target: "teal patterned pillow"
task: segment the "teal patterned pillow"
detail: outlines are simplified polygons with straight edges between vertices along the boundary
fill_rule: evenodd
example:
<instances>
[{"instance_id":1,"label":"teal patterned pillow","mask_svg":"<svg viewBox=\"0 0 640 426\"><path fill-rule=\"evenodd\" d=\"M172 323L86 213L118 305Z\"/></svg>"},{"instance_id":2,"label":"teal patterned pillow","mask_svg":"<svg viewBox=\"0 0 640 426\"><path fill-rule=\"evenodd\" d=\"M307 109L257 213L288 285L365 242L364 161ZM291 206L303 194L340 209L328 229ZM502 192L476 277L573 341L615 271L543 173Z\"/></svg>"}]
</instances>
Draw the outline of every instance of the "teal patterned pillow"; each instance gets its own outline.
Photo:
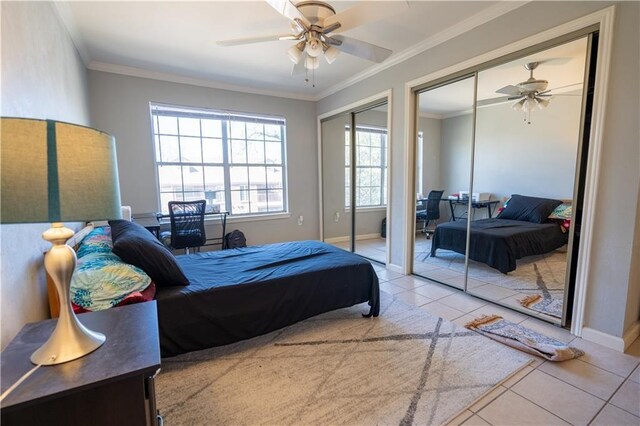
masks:
<instances>
[{"instance_id":1,"label":"teal patterned pillow","mask_svg":"<svg viewBox=\"0 0 640 426\"><path fill-rule=\"evenodd\" d=\"M77 250L77 257L80 258L92 253L111 253L113 247L110 227L98 227L91 231L82 241Z\"/></svg>"},{"instance_id":2,"label":"teal patterned pillow","mask_svg":"<svg viewBox=\"0 0 640 426\"><path fill-rule=\"evenodd\" d=\"M111 252L107 253L101 252L93 252L84 255L78 259L78 263L71 280L71 297L73 303L87 310L94 311L107 309L116 305L131 293L142 291L150 285L151 279L140 269L132 265L125 263L117 256Z\"/></svg>"},{"instance_id":3,"label":"teal patterned pillow","mask_svg":"<svg viewBox=\"0 0 640 426\"><path fill-rule=\"evenodd\" d=\"M572 204L565 202L556 207L549 217L551 219L570 220L572 216Z\"/></svg>"}]
</instances>

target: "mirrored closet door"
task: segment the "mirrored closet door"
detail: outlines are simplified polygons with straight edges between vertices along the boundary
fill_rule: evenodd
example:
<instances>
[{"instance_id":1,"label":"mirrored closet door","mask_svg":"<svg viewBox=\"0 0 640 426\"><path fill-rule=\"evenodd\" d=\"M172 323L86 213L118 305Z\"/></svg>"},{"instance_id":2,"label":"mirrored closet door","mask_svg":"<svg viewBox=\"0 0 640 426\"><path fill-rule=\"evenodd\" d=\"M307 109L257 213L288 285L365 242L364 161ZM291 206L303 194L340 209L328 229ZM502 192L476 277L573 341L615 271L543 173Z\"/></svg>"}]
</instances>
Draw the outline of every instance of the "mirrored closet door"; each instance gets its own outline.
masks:
<instances>
[{"instance_id":1,"label":"mirrored closet door","mask_svg":"<svg viewBox=\"0 0 640 426\"><path fill-rule=\"evenodd\" d=\"M416 148L416 174L414 253L413 270L415 274L464 290L465 272L465 259L468 200L460 196L469 193L471 172L470 163L472 158L473 126L472 113L474 102L474 92L475 76L472 75L432 87L418 95L418 110ZM437 225L447 222L456 227L458 234L451 246L438 250L435 256L433 238Z\"/></svg>"},{"instance_id":2,"label":"mirrored closet door","mask_svg":"<svg viewBox=\"0 0 640 426\"><path fill-rule=\"evenodd\" d=\"M387 255L386 232L388 165L389 140L387 127L388 117L388 109L386 101L380 101L350 112L330 117L321 121L322 178L323 198L323 240L377 262L386 263Z\"/></svg>"},{"instance_id":3,"label":"mirrored closet door","mask_svg":"<svg viewBox=\"0 0 640 426\"><path fill-rule=\"evenodd\" d=\"M596 36L586 35L553 44L473 70L468 78L458 78L422 89L418 94L416 144L416 218L413 273L464 290L473 295L558 324L566 318L568 296L573 277L570 269L576 225L574 210L580 210L575 200L581 200L581 188L575 184L584 176L587 144L583 143L583 130L588 123L585 81L596 70L588 68L590 51L595 51ZM443 191L439 209L435 208L434 190Z\"/></svg>"}]
</instances>

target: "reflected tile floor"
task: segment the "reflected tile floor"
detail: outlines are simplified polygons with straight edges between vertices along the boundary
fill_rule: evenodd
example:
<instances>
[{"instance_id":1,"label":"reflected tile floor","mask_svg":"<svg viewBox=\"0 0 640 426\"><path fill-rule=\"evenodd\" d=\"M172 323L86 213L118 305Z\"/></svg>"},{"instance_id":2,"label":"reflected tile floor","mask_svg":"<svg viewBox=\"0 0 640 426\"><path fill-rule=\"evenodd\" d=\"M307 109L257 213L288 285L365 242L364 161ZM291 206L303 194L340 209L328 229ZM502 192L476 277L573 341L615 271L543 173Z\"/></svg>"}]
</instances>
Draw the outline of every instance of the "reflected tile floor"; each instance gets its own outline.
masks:
<instances>
[{"instance_id":1,"label":"reflected tile floor","mask_svg":"<svg viewBox=\"0 0 640 426\"><path fill-rule=\"evenodd\" d=\"M568 343L585 351L585 355L578 359L559 363L552 363L540 358L504 383L452 421L449 425L518 425L523 424L546 425L605 425L609 426L640 425L640 339L636 340L624 354L576 337L567 330L474 297L446 286L416 277L408 277L394 272L390 273L382 265L373 264L381 283L381 290L390 293L407 303L419 306L431 314L443 317L461 326L480 315L496 313L510 320Z\"/></svg>"},{"instance_id":2,"label":"reflected tile floor","mask_svg":"<svg viewBox=\"0 0 640 426\"><path fill-rule=\"evenodd\" d=\"M562 298L564 294L564 286L567 254L561 249L545 255L528 257L517 261L517 270L504 274L480 262L469 261L469 287L471 292L481 297L522 308L518 301L529 294L545 294L554 298ZM462 287L464 283L464 256L451 251L439 250L436 257L430 257L431 240L418 233L415 240L415 251L414 270L420 275L458 287ZM356 241L356 253L368 258L386 264L386 241L383 237ZM334 246L349 250L350 242L334 243Z\"/></svg>"}]
</instances>

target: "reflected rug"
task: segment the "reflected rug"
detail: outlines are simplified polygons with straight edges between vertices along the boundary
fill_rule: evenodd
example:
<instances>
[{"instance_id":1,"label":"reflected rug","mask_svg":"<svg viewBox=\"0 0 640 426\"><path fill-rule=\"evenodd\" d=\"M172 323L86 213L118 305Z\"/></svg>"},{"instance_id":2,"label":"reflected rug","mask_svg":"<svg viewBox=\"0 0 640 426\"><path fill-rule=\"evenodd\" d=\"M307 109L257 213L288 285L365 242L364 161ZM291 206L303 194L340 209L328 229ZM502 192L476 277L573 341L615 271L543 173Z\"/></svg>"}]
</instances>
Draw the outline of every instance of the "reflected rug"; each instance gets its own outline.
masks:
<instances>
[{"instance_id":1,"label":"reflected rug","mask_svg":"<svg viewBox=\"0 0 640 426\"><path fill-rule=\"evenodd\" d=\"M367 311L364 305L329 312L266 335L234 344L164 359L156 383L158 409L169 425L231 424L236 425L303 425L442 424L454 417L531 361L529 356L397 300L381 291L381 316L373 319L363 319L360 314Z\"/></svg>"},{"instance_id":2,"label":"reflected rug","mask_svg":"<svg viewBox=\"0 0 640 426\"><path fill-rule=\"evenodd\" d=\"M539 294L530 295L518 300L518 301L523 307L558 318L562 318L563 303L563 299L559 298L554 298L550 296L545 297Z\"/></svg>"}]
</instances>

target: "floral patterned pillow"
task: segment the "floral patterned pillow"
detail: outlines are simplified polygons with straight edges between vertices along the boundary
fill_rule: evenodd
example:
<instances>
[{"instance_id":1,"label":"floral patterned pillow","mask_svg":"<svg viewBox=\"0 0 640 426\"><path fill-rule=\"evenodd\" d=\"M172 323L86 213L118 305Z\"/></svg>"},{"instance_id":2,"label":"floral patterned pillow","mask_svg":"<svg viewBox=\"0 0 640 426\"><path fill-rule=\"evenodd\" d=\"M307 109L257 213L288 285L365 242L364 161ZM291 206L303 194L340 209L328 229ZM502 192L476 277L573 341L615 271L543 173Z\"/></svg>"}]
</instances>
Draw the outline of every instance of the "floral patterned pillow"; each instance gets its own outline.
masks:
<instances>
[{"instance_id":1,"label":"floral patterned pillow","mask_svg":"<svg viewBox=\"0 0 640 426\"><path fill-rule=\"evenodd\" d=\"M144 290L151 284L151 279L140 269L132 265L125 263L116 255L111 252L94 251L79 256L78 263L71 280L71 296L73 304L90 311L95 311L107 309L115 306L130 294Z\"/></svg>"},{"instance_id":2,"label":"floral patterned pillow","mask_svg":"<svg viewBox=\"0 0 640 426\"><path fill-rule=\"evenodd\" d=\"M92 253L111 253L113 246L110 227L97 227L90 232L81 242L76 253L78 258L81 258Z\"/></svg>"}]
</instances>

